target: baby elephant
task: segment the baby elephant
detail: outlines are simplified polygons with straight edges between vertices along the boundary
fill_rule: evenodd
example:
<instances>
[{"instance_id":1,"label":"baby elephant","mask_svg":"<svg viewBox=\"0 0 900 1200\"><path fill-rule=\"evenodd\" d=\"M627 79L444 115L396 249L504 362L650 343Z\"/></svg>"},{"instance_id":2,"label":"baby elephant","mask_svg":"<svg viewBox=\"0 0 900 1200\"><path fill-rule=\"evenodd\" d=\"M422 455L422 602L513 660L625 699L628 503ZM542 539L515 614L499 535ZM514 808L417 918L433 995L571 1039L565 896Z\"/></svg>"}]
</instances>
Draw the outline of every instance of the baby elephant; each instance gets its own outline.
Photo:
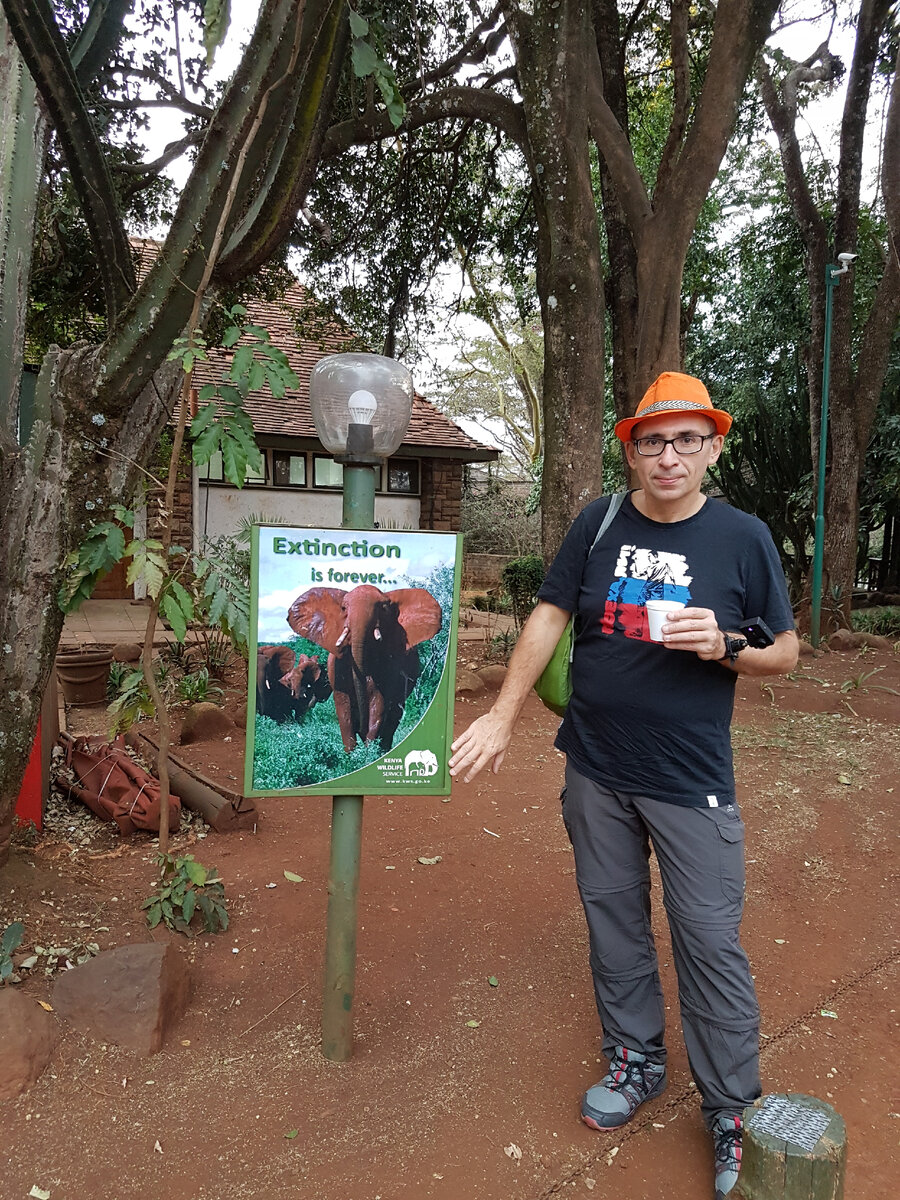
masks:
<instances>
[{"instance_id":1,"label":"baby elephant","mask_svg":"<svg viewBox=\"0 0 900 1200\"><path fill-rule=\"evenodd\" d=\"M280 678L279 682L290 690L294 715L298 720L317 703L326 700L332 693L331 685L319 659L315 657L300 654L294 667Z\"/></svg>"}]
</instances>

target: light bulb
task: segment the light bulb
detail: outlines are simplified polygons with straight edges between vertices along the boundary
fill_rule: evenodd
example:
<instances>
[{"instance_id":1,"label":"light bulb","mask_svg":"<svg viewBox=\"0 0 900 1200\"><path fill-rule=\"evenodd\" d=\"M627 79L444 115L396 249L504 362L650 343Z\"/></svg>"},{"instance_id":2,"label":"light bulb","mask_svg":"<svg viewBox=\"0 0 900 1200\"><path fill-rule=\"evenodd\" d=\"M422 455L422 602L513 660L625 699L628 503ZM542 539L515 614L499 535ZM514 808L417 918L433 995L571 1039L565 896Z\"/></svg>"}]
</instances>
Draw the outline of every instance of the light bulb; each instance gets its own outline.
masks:
<instances>
[{"instance_id":1,"label":"light bulb","mask_svg":"<svg viewBox=\"0 0 900 1200\"><path fill-rule=\"evenodd\" d=\"M369 391L365 389L358 389L351 394L348 401L348 405L353 421L359 424L370 424L377 408L377 402L375 396Z\"/></svg>"}]
</instances>

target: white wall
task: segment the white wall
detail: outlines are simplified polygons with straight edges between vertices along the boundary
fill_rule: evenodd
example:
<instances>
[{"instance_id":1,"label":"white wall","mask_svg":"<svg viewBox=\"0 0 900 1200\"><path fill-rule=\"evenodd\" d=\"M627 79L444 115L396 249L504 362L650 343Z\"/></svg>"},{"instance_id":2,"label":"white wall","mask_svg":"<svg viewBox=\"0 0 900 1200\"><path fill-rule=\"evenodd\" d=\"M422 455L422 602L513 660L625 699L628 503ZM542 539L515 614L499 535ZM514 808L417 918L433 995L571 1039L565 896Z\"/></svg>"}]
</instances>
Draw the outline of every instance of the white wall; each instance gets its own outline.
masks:
<instances>
[{"instance_id":1,"label":"white wall","mask_svg":"<svg viewBox=\"0 0 900 1200\"><path fill-rule=\"evenodd\" d=\"M195 490L196 504L194 515L195 536L198 541L205 537L232 536L243 518L256 517L311 528L340 528L342 515L342 497L340 493L317 491L309 489L246 488L239 490L231 487L200 484ZM389 527L419 529L420 502L418 497L377 495L375 501L375 522L387 522Z\"/></svg>"}]
</instances>

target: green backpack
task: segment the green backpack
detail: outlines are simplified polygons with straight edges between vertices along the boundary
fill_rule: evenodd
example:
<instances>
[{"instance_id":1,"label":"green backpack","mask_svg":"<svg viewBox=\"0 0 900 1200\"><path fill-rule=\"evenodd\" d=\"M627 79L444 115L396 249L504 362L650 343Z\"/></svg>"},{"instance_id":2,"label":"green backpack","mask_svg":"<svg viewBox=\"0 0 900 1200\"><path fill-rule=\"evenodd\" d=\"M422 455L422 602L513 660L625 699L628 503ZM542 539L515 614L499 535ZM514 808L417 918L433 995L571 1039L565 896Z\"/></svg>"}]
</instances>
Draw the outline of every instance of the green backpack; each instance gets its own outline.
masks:
<instances>
[{"instance_id":1,"label":"green backpack","mask_svg":"<svg viewBox=\"0 0 900 1200\"><path fill-rule=\"evenodd\" d=\"M572 614L558 642L548 663L534 685L534 690L546 707L560 716L564 716L571 697L571 667L576 636L574 625L576 614ZM612 495L606 513L586 558L585 563L617 514L627 493L621 492Z\"/></svg>"}]
</instances>

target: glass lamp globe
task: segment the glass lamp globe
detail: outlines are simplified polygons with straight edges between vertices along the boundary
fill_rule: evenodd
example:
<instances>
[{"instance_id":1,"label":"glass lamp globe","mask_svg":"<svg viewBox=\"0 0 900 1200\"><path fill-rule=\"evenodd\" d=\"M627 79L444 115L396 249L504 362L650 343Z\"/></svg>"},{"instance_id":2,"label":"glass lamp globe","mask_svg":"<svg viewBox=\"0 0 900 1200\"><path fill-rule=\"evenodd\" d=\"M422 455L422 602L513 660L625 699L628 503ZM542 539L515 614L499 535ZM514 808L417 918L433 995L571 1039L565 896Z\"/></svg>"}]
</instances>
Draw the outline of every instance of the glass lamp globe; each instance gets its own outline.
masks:
<instances>
[{"instance_id":1,"label":"glass lamp globe","mask_svg":"<svg viewBox=\"0 0 900 1200\"><path fill-rule=\"evenodd\" d=\"M396 451L405 436L411 414L413 391L412 377L407 368L394 359L368 353L345 353L325 357L318 362L311 373L309 390L312 413L318 435L325 449L336 459L348 461L374 461L388 457Z\"/></svg>"}]
</instances>

